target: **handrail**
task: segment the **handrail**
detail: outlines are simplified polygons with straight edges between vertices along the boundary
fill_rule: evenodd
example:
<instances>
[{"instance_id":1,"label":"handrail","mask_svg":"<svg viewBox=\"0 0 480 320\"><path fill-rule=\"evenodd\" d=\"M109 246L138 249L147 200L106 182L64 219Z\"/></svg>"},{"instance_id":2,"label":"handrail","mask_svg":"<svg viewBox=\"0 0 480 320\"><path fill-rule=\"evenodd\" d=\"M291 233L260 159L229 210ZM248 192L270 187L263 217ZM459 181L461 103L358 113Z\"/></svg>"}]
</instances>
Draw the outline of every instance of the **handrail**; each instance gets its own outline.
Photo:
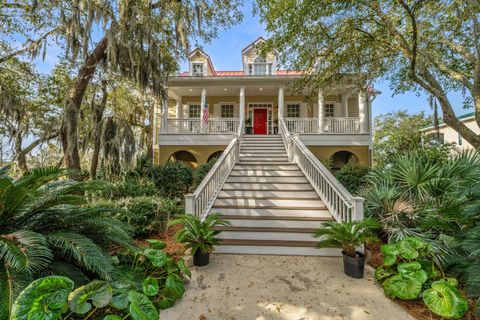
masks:
<instances>
[{"instance_id":1,"label":"handrail","mask_svg":"<svg viewBox=\"0 0 480 320\"><path fill-rule=\"evenodd\" d=\"M240 120L238 126L237 134L227 147L211 169L193 193L185 195L185 212L196 216L202 219L206 218L217 196L235 164L238 162L240 149L240 145L243 129L243 121Z\"/></svg>"},{"instance_id":2,"label":"handrail","mask_svg":"<svg viewBox=\"0 0 480 320\"><path fill-rule=\"evenodd\" d=\"M298 136L291 136L283 119L280 119L280 131L288 153L290 161L296 163L299 167L331 213L337 222L346 221L359 220L363 219L363 205L364 199L360 197L354 197L313 154L301 141Z\"/></svg>"},{"instance_id":3,"label":"handrail","mask_svg":"<svg viewBox=\"0 0 480 320\"><path fill-rule=\"evenodd\" d=\"M361 134L360 117L324 117L321 133L345 134ZM317 134L320 132L319 127L319 118L285 118L286 126L290 133L297 134Z\"/></svg>"},{"instance_id":4,"label":"handrail","mask_svg":"<svg viewBox=\"0 0 480 320\"><path fill-rule=\"evenodd\" d=\"M199 134L203 133L212 134L232 134L236 133L238 129L239 119L237 118L210 118L206 124L202 124L201 119L195 118L188 118L184 119L166 119L166 126L160 134Z\"/></svg>"}]
</instances>

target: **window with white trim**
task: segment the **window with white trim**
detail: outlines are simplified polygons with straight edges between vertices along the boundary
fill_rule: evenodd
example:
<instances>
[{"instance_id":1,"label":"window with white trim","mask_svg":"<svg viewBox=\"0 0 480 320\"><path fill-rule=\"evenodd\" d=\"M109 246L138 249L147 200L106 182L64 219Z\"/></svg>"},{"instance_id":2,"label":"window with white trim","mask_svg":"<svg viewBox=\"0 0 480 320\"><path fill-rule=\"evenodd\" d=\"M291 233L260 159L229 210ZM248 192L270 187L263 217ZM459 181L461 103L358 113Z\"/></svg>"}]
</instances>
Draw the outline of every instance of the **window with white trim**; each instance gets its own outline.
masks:
<instances>
[{"instance_id":1,"label":"window with white trim","mask_svg":"<svg viewBox=\"0 0 480 320\"><path fill-rule=\"evenodd\" d=\"M334 110L335 104L333 103L325 103L324 106L324 117L334 117Z\"/></svg>"},{"instance_id":2,"label":"window with white trim","mask_svg":"<svg viewBox=\"0 0 480 320\"><path fill-rule=\"evenodd\" d=\"M233 118L234 116L234 105L232 104L222 104L221 107L221 118Z\"/></svg>"},{"instance_id":3,"label":"window with white trim","mask_svg":"<svg viewBox=\"0 0 480 320\"><path fill-rule=\"evenodd\" d=\"M204 64L202 63L192 63L192 75L195 76L203 76L204 74Z\"/></svg>"},{"instance_id":4,"label":"window with white trim","mask_svg":"<svg viewBox=\"0 0 480 320\"><path fill-rule=\"evenodd\" d=\"M299 118L300 116L300 104L287 104L287 118Z\"/></svg>"},{"instance_id":5,"label":"window with white trim","mask_svg":"<svg viewBox=\"0 0 480 320\"><path fill-rule=\"evenodd\" d=\"M191 104L193 105L189 105L189 118L200 118L201 112L201 106L199 105L195 105Z\"/></svg>"}]
</instances>

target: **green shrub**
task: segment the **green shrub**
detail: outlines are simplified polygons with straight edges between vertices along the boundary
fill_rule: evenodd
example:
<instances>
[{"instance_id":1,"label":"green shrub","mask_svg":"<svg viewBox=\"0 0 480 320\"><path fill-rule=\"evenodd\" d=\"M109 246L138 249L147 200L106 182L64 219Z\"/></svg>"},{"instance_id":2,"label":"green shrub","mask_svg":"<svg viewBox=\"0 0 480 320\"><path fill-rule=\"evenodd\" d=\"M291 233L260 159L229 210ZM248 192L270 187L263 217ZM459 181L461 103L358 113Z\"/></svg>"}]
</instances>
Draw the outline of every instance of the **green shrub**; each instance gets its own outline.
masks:
<instances>
[{"instance_id":1,"label":"green shrub","mask_svg":"<svg viewBox=\"0 0 480 320\"><path fill-rule=\"evenodd\" d=\"M183 195L188 192L193 182L193 175L192 170L179 161L169 161L161 166L154 166L149 170L149 174L152 178L156 187L158 188L161 195L172 199L183 198Z\"/></svg>"},{"instance_id":2,"label":"green shrub","mask_svg":"<svg viewBox=\"0 0 480 320\"><path fill-rule=\"evenodd\" d=\"M123 209L115 214L115 218L129 225L134 236L140 238L157 233L166 231L168 222L171 217L179 214L182 212L182 208L173 200L169 199L160 199L157 197L136 197L132 198L126 198L115 201L116 208Z\"/></svg>"},{"instance_id":3,"label":"green shrub","mask_svg":"<svg viewBox=\"0 0 480 320\"><path fill-rule=\"evenodd\" d=\"M205 177L215 164L218 158L214 158L208 162L199 166L195 169L193 173L194 179L194 187L197 188Z\"/></svg>"},{"instance_id":4,"label":"green shrub","mask_svg":"<svg viewBox=\"0 0 480 320\"><path fill-rule=\"evenodd\" d=\"M367 176L371 169L367 167L362 167L357 165L351 164L347 164L334 174L339 181L347 190L353 194L358 194L361 189L367 184Z\"/></svg>"}]
</instances>

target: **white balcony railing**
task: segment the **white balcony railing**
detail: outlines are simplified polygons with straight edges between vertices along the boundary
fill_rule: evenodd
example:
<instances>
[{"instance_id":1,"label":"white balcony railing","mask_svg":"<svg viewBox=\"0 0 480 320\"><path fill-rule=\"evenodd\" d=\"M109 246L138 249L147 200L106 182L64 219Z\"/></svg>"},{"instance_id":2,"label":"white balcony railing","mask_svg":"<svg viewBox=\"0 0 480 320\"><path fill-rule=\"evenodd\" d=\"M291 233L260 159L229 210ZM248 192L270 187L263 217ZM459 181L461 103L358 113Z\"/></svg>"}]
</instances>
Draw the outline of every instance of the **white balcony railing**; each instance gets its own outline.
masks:
<instances>
[{"instance_id":1,"label":"white balcony railing","mask_svg":"<svg viewBox=\"0 0 480 320\"><path fill-rule=\"evenodd\" d=\"M284 121L280 118L279 122L280 132L286 148L289 160L297 164L334 217L337 222L346 221L359 220L363 219L363 205L364 199L360 197L354 197L316 157L312 153L301 141L298 136L293 136L288 132L288 128Z\"/></svg>"},{"instance_id":2,"label":"white balcony railing","mask_svg":"<svg viewBox=\"0 0 480 320\"><path fill-rule=\"evenodd\" d=\"M163 128L162 133L173 134L198 134L202 133L219 134L233 134L237 133L239 124L239 118L210 118L207 123L202 123L201 119L167 119L166 124L166 128Z\"/></svg>"},{"instance_id":3,"label":"white balcony railing","mask_svg":"<svg viewBox=\"0 0 480 320\"><path fill-rule=\"evenodd\" d=\"M324 120L324 132L340 134L354 134L361 133L360 119L355 117L326 117Z\"/></svg>"},{"instance_id":4,"label":"white balcony railing","mask_svg":"<svg viewBox=\"0 0 480 320\"><path fill-rule=\"evenodd\" d=\"M323 133L346 134L356 134L361 133L360 119L356 117L325 117L324 120ZM318 118L286 118L285 122L289 132L295 134L316 134L320 133L319 128L319 122Z\"/></svg>"}]
</instances>

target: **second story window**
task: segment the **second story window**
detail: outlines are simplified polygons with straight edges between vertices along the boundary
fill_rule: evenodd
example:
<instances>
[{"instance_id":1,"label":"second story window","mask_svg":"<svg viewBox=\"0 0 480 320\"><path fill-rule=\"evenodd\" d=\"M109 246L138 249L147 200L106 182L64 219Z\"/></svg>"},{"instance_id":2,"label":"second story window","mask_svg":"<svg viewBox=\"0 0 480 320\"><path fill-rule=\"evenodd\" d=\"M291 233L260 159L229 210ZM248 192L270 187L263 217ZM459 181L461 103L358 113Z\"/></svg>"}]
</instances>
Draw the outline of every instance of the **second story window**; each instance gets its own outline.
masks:
<instances>
[{"instance_id":1,"label":"second story window","mask_svg":"<svg viewBox=\"0 0 480 320\"><path fill-rule=\"evenodd\" d=\"M334 117L334 108L335 104L333 103L325 103L324 108L324 117Z\"/></svg>"},{"instance_id":2,"label":"second story window","mask_svg":"<svg viewBox=\"0 0 480 320\"><path fill-rule=\"evenodd\" d=\"M222 104L221 107L221 117L224 118L233 118L234 116L234 105L230 104Z\"/></svg>"},{"instance_id":3,"label":"second story window","mask_svg":"<svg viewBox=\"0 0 480 320\"><path fill-rule=\"evenodd\" d=\"M287 104L287 118L299 118L300 116L300 104Z\"/></svg>"},{"instance_id":4,"label":"second story window","mask_svg":"<svg viewBox=\"0 0 480 320\"><path fill-rule=\"evenodd\" d=\"M204 74L204 65L201 63L192 63L192 75L195 76L203 76Z\"/></svg>"},{"instance_id":5,"label":"second story window","mask_svg":"<svg viewBox=\"0 0 480 320\"><path fill-rule=\"evenodd\" d=\"M272 73L272 63L267 63L266 59L261 57L257 57L253 62L253 64L249 64L249 74L252 75L271 75Z\"/></svg>"},{"instance_id":6,"label":"second story window","mask_svg":"<svg viewBox=\"0 0 480 320\"><path fill-rule=\"evenodd\" d=\"M189 108L189 118L200 118L201 110L201 106L199 105L190 105Z\"/></svg>"}]
</instances>

